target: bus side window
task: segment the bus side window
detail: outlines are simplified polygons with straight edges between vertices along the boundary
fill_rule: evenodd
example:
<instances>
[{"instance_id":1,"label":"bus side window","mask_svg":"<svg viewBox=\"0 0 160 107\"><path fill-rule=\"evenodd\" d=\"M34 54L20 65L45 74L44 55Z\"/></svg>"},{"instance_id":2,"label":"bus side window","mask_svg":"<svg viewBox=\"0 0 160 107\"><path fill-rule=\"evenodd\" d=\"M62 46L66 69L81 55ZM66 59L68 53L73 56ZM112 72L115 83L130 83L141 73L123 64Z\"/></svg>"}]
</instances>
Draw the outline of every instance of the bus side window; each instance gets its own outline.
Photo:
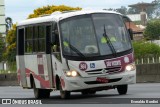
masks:
<instances>
[{"instance_id":1,"label":"bus side window","mask_svg":"<svg viewBox=\"0 0 160 107\"><path fill-rule=\"evenodd\" d=\"M25 33L25 53L32 53L33 49L33 39L32 41L33 37L33 27L31 26L27 27L26 26Z\"/></svg>"},{"instance_id":2,"label":"bus side window","mask_svg":"<svg viewBox=\"0 0 160 107\"><path fill-rule=\"evenodd\" d=\"M52 39L51 40L53 53L58 60L61 61L60 48L59 35L57 24L58 23L54 23L53 25L52 38L51 36Z\"/></svg>"},{"instance_id":3,"label":"bus side window","mask_svg":"<svg viewBox=\"0 0 160 107\"><path fill-rule=\"evenodd\" d=\"M46 28L46 54L51 54L51 44L50 46L51 42L50 38L51 36L51 25L47 25Z\"/></svg>"},{"instance_id":4,"label":"bus side window","mask_svg":"<svg viewBox=\"0 0 160 107\"><path fill-rule=\"evenodd\" d=\"M46 47L45 46L45 37L46 39L45 34L45 26L43 25L39 25L39 30L38 41L39 51L37 52L45 52L46 48L45 50Z\"/></svg>"},{"instance_id":5,"label":"bus side window","mask_svg":"<svg viewBox=\"0 0 160 107\"><path fill-rule=\"evenodd\" d=\"M18 30L17 34L18 32L17 39L17 55L24 55L24 34L25 36L24 32L24 28L20 29L18 29Z\"/></svg>"},{"instance_id":6,"label":"bus side window","mask_svg":"<svg viewBox=\"0 0 160 107\"><path fill-rule=\"evenodd\" d=\"M52 46L53 52L60 52L60 49L59 36L57 24L55 24L53 25L52 38Z\"/></svg>"}]
</instances>

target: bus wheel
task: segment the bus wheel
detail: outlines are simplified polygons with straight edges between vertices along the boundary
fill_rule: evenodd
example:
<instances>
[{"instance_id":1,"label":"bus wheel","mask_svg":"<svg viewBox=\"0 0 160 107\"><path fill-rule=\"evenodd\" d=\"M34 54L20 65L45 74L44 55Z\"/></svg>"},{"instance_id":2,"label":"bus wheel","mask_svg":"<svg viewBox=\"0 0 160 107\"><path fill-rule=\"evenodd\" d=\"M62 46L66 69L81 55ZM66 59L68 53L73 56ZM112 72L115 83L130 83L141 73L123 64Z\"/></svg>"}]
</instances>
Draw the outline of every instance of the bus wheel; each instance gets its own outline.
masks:
<instances>
[{"instance_id":1,"label":"bus wheel","mask_svg":"<svg viewBox=\"0 0 160 107\"><path fill-rule=\"evenodd\" d=\"M85 90L81 92L82 94L83 95L93 94L92 95L96 94L96 91L93 91Z\"/></svg>"},{"instance_id":2,"label":"bus wheel","mask_svg":"<svg viewBox=\"0 0 160 107\"><path fill-rule=\"evenodd\" d=\"M60 95L62 99L66 99L70 98L70 91L65 91L62 89L61 82L59 85Z\"/></svg>"},{"instance_id":3,"label":"bus wheel","mask_svg":"<svg viewBox=\"0 0 160 107\"><path fill-rule=\"evenodd\" d=\"M34 81L33 83L33 89L35 98L39 99L42 98L42 99L45 98L49 98L50 96L50 90L46 89L40 89L36 88Z\"/></svg>"},{"instance_id":4,"label":"bus wheel","mask_svg":"<svg viewBox=\"0 0 160 107\"><path fill-rule=\"evenodd\" d=\"M92 95L96 94L96 91L90 91L89 94L93 94Z\"/></svg>"},{"instance_id":5,"label":"bus wheel","mask_svg":"<svg viewBox=\"0 0 160 107\"><path fill-rule=\"evenodd\" d=\"M82 93L81 91L82 95L88 95L90 93L87 91L82 91Z\"/></svg>"},{"instance_id":6,"label":"bus wheel","mask_svg":"<svg viewBox=\"0 0 160 107\"><path fill-rule=\"evenodd\" d=\"M126 94L128 89L128 85L119 85L118 87L117 85L117 90L120 95L122 95Z\"/></svg>"}]
</instances>

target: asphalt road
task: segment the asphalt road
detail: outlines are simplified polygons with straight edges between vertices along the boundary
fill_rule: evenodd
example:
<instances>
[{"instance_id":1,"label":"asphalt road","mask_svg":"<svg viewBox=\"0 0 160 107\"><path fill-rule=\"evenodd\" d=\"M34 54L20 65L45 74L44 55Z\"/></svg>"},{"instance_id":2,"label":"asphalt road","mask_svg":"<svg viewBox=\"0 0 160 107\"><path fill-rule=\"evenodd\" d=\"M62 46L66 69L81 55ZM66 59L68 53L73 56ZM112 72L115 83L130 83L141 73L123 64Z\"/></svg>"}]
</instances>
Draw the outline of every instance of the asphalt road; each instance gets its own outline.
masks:
<instances>
[{"instance_id":1,"label":"asphalt road","mask_svg":"<svg viewBox=\"0 0 160 107\"><path fill-rule=\"evenodd\" d=\"M77 92L78 93L71 93L71 98L67 100L63 100L60 98L59 91L53 91L51 94L51 95L50 99L48 99L42 100L42 103L45 104L68 104L68 107L70 107L69 104L80 104L80 106L75 106L77 107L81 107L81 104L112 104L124 104L128 105L129 103L130 107L134 106L131 104L131 100L136 101L142 100L147 101L145 100L153 101L154 99L155 103L157 99L158 103L158 106L160 106L160 83L143 83L139 84L129 85L127 95L119 95L116 89L114 90L100 91L98 92L94 95L88 95L84 96ZM23 89L20 87L0 87L0 98L11 98L30 99L34 99L33 92L33 90L31 89ZM139 105L143 104L144 103L135 103ZM115 106L120 107L120 105L117 105ZM144 106L145 107L146 105L145 103ZM151 104L150 104L148 105L153 105ZM92 106L90 107L95 107L93 106ZM58 107L57 105L56 107Z\"/></svg>"}]
</instances>

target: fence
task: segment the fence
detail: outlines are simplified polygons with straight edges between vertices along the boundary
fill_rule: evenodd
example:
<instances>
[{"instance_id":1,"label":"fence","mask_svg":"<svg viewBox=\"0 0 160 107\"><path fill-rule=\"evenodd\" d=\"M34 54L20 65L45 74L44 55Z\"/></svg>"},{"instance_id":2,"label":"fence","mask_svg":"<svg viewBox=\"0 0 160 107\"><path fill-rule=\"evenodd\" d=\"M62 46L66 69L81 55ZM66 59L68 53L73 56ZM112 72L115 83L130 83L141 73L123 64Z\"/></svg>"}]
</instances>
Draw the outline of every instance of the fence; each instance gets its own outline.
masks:
<instances>
[{"instance_id":1,"label":"fence","mask_svg":"<svg viewBox=\"0 0 160 107\"><path fill-rule=\"evenodd\" d=\"M137 82L160 82L160 63L153 63L155 64L151 63L153 64L142 64L136 65L137 80Z\"/></svg>"},{"instance_id":2,"label":"fence","mask_svg":"<svg viewBox=\"0 0 160 107\"><path fill-rule=\"evenodd\" d=\"M151 63L149 64L140 64L136 65L137 79L136 78L137 82L137 83L150 82L156 82L160 83L160 63L159 63L155 63L156 61L158 62L158 60L160 61L159 59L152 59L151 57L151 60L147 61L147 63ZM3 85L18 85L17 78L17 77L16 71L14 71L15 73L5 71L4 73L3 71L1 75L0 73L0 86ZM141 60L143 61L140 63L144 62L143 63L146 61Z\"/></svg>"},{"instance_id":3,"label":"fence","mask_svg":"<svg viewBox=\"0 0 160 107\"><path fill-rule=\"evenodd\" d=\"M160 56L151 56L149 57L145 57L139 58L135 60L136 65L141 64L149 64L160 63Z\"/></svg>"}]
</instances>

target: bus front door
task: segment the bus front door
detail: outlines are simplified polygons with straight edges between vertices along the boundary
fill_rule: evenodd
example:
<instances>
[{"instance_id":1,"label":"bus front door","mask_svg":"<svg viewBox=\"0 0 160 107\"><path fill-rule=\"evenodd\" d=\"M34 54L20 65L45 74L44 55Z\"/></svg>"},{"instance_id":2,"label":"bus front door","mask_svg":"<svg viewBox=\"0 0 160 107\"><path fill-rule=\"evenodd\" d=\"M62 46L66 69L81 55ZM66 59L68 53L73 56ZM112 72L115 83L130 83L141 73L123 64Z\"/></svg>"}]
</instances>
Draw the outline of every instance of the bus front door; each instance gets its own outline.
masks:
<instances>
[{"instance_id":1,"label":"bus front door","mask_svg":"<svg viewBox=\"0 0 160 107\"><path fill-rule=\"evenodd\" d=\"M16 57L17 66L18 70L18 74L19 82L20 82L22 87L27 87L27 83L26 72L25 65L24 50L23 52L24 48L24 34L25 36L24 28L21 28L17 30L18 35L17 38L17 52L18 50L17 54L18 54Z\"/></svg>"}]
</instances>

